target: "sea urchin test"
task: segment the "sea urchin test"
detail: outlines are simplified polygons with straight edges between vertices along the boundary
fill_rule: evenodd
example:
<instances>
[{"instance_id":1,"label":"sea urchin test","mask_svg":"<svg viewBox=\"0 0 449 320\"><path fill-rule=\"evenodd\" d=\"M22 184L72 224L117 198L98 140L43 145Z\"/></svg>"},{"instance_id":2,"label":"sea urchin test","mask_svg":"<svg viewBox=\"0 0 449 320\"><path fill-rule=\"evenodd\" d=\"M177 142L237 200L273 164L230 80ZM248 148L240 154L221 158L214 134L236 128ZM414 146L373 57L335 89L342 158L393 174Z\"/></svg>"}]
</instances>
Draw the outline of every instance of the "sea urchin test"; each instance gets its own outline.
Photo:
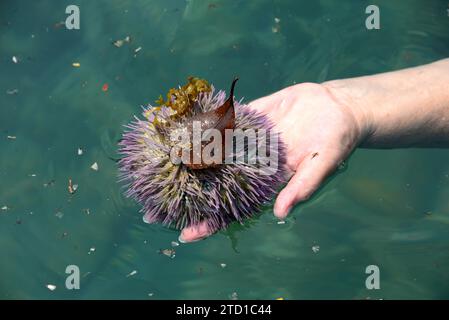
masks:
<instances>
[{"instance_id":1,"label":"sea urchin test","mask_svg":"<svg viewBox=\"0 0 449 320\"><path fill-rule=\"evenodd\" d=\"M156 101L157 105L144 107L143 119L136 117L127 127L120 142L120 150L121 158L119 162L120 180L125 183L126 195L133 198L142 205L143 220L148 223L159 223L179 229L205 222L213 231L225 228L230 223L234 221L242 222L246 219L258 213L262 205L272 200L280 184L285 183L285 151L279 136L266 116L248 108L244 103L234 100L234 90L237 78L233 82L227 99L224 91L217 91L206 80L190 77L187 84L176 89L170 89L165 100L162 96Z\"/></svg>"}]
</instances>

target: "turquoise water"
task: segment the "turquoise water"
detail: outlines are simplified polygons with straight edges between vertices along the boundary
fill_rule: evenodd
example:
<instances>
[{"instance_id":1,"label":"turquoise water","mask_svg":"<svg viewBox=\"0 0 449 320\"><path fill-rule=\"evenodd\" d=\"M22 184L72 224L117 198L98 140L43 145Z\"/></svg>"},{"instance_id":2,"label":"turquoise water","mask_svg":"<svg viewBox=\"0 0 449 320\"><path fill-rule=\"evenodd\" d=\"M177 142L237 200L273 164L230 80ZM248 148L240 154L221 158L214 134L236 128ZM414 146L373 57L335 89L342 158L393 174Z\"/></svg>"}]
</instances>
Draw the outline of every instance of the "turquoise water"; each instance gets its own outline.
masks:
<instances>
[{"instance_id":1,"label":"turquoise water","mask_svg":"<svg viewBox=\"0 0 449 320\"><path fill-rule=\"evenodd\" d=\"M226 299L236 296L240 299L330 299L434 299L449 298L449 151L416 149L387 151L357 150L351 158L345 170L336 175L310 201L296 207L286 224L278 225L271 206L245 226L236 225L204 241L176 247L176 256L172 258L159 254L157 250L169 248L179 233L160 226L144 224L134 202L123 197L116 181L116 144L126 123L141 110L140 106L153 101L170 87L183 82L189 74L204 77L220 88L226 88L234 75L241 77L237 94L249 101L295 83L306 81L317 82L414 66L449 56L449 21L447 1L377 1L381 12L381 30L369 31L365 29L365 9L370 1L195 1L156 0L110 1L77 1L81 11L81 30L69 31L58 22L65 20L65 7L73 1L22 1L1 1L0 9L0 299L90 299L94 298L173 299ZM81 274L80 290L65 290L65 267L78 264ZM365 268L373 264L380 267L380 290L367 290ZM132 41L117 49L111 42L129 35ZM67 193L68 178L79 186L74 196ZM98 162L98 172L89 168L94 162ZM48 283L57 286L53 291L47 288ZM105 93L101 88L106 82L109 86Z\"/></svg>"}]
</instances>

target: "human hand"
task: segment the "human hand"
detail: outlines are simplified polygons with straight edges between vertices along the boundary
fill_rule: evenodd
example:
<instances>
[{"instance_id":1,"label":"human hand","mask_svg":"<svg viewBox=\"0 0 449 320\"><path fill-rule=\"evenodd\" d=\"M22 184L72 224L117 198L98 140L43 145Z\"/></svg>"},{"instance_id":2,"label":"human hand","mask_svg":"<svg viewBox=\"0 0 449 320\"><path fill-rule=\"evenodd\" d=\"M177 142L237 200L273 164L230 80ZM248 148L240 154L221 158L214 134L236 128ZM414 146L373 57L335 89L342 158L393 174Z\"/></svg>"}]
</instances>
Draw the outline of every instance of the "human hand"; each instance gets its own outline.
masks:
<instances>
[{"instance_id":1,"label":"human hand","mask_svg":"<svg viewBox=\"0 0 449 320\"><path fill-rule=\"evenodd\" d=\"M287 148L287 167L292 177L277 197L274 207L274 215L280 219L284 219L296 203L307 200L319 187L324 181L352 151L367 134L368 128L366 118L361 109L351 105L351 99L336 93L332 87L321 84L305 83L289 87L265 97L256 100L250 103L249 107L267 115L274 124L274 128L280 135ZM209 230L205 222L195 226L190 226L183 229L180 236L180 242L190 242L199 240L212 234L216 230Z\"/></svg>"}]
</instances>

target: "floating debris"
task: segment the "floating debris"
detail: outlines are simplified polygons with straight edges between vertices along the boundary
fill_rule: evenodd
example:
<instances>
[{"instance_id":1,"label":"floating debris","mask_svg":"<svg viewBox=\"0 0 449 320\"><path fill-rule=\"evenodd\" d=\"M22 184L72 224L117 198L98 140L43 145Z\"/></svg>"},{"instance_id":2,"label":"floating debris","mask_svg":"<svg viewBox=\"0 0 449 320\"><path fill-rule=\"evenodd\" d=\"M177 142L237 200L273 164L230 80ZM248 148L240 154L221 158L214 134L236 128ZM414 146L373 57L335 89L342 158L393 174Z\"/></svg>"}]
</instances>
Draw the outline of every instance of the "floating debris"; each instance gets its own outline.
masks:
<instances>
[{"instance_id":1,"label":"floating debris","mask_svg":"<svg viewBox=\"0 0 449 320\"><path fill-rule=\"evenodd\" d=\"M76 184L72 184L72 181L69 177L68 184L68 190L70 194L74 194L77 190L78 189L78 185Z\"/></svg>"},{"instance_id":2,"label":"floating debris","mask_svg":"<svg viewBox=\"0 0 449 320\"><path fill-rule=\"evenodd\" d=\"M38 175L34 173L27 175L30 177L35 177Z\"/></svg>"},{"instance_id":3,"label":"floating debris","mask_svg":"<svg viewBox=\"0 0 449 320\"><path fill-rule=\"evenodd\" d=\"M174 258L176 253L175 249L163 249L159 250L159 253L167 256L171 258Z\"/></svg>"},{"instance_id":4,"label":"floating debris","mask_svg":"<svg viewBox=\"0 0 449 320\"><path fill-rule=\"evenodd\" d=\"M11 209L6 205L2 206L0 209L3 211L7 211Z\"/></svg>"},{"instance_id":5,"label":"floating debris","mask_svg":"<svg viewBox=\"0 0 449 320\"><path fill-rule=\"evenodd\" d=\"M345 170L347 166L347 162L343 160L344 161L341 161L338 165L337 170L342 171L340 170Z\"/></svg>"},{"instance_id":6,"label":"floating debris","mask_svg":"<svg viewBox=\"0 0 449 320\"><path fill-rule=\"evenodd\" d=\"M154 296L154 293L148 293L149 298L150 297Z\"/></svg>"},{"instance_id":7,"label":"floating debris","mask_svg":"<svg viewBox=\"0 0 449 320\"><path fill-rule=\"evenodd\" d=\"M90 215L90 209L89 208L85 208L84 210L83 208L83 212L88 215Z\"/></svg>"},{"instance_id":8,"label":"floating debris","mask_svg":"<svg viewBox=\"0 0 449 320\"><path fill-rule=\"evenodd\" d=\"M179 246L179 243L175 241L172 241L171 244L172 247L176 247Z\"/></svg>"},{"instance_id":9,"label":"floating debris","mask_svg":"<svg viewBox=\"0 0 449 320\"><path fill-rule=\"evenodd\" d=\"M237 292L233 292L230 296L230 299L233 300L238 300L238 296Z\"/></svg>"},{"instance_id":10,"label":"floating debris","mask_svg":"<svg viewBox=\"0 0 449 320\"><path fill-rule=\"evenodd\" d=\"M60 219L64 216L63 212L59 211L57 211L55 215L56 217Z\"/></svg>"},{"instance_id":11,"label":"floating debris","mask_svg":"<svg viewBox=\"0 0 449 320\"><path fill-rule=\"evenodd\" d=\"M12 59L13 63L17 64L19 61L17 57L15 56L13 56Z\"/></svg>"},{"instance_id":12,"label":"floating debris","mask_svg":"<svg viewBox=\"0 0 449 320\"><path fill-rule=\"evenodd\" d=\"M68 232L63 232L61 238L64 238L68 236Z\"/></svg>"},{"instance_id":13,"label":"floating debris","mask_svg":"<svg viewBox=\"0 0 449 320\"><path fill-rule=\"evenodd\" d=\"M139 47L135 49L134 52L134 58L136 58L139 51L140 52L142 49L142 47Z\"/></svg>"},{"instance_id":14,"label":"floating debris","mask_svg":"<svg viewBox=\"0 0 449 320\"><path fill-rule=\"evenodd\" d=\"M282 221L278 221L277 224L280 225L287 223L284 221L286 220L280 220Z\"/></svg>"},{"instance_id":15,"label":"floating debris","mask_svg":"<svg viewBox=\"0 0 449 320\"><path fill-rule=\"evenodd\" d=\"M51 284L47 284L46 286L48 290L49 289L50 291L54 291L56 289L56 285Z\"/></svg>"},{"instance_id":16,"label":"floating debris","mask_svg":"<svg viewBox=\"0 0 449 320\"><path fill-rule=\"evenodd\" d=\"M276 17L274 18L275 24L272 28L272 32L274 33L278 33L280 30L280 21L282 21L278 18Z\"/></svg>"},{"instance_id":17,"label":"floating debris","mask_svg":"<svg viewBox=\"0 0 449 320\"><path fill-rule=\"evenodd\" d=\"M313 245L315 246L311 246L313 247L311 248L314 253L315 253L319 252L320 248L320 246L318 245Z\"/></svg>"},{"instance_id":18,"label":"floating debris","mask_svg":"<svg viewBox=\"0 0 449 320\"><path fill-rule=\"evenodd\" d=\"M19 93L19 90L15 88L16 89L10 89L6 90L6 94L11 95L15 95Z\"/></svg>"},{"instance_id":19,"label":"floating debris","mask_svg":"<svg viewBox=\"0 0 449 320\"><path fill-rule=\"evenodd\" d=\"M8 134L7 139L14 140L16 139L16 136L13 136L9 135Z\"/></svg>"},{"instance_id":20,"label":"floating debris","mask_svg":"<svg viewBox=\"0 0 449 320\"><path fill-rule=\"evenodd\" d=\"M121 40L117 40L113 42L113 45L117 47L121 47L124 43L124 41L120 39Z\"/></svg>"},{"instance_id":21,"label":"floating debris","mask_svg":"<svg viewBox=\"0 0 449 320\"><path fill-rule=\"evenodd\" d=\"M83 150L80 148L78 148L77 153L79 156L83 155Z\"/></svg>"},{"instance_id":22,"label":"floating debris","mask_svg":"<svg viewBox=\"0 0 449 320\"><path fill-rule=\"evenodd\" d=\"M136 270L131 271L127 276L126 274L126 277L130 277L135 275L139 272Z\"/></svg>"},{"instance_id":23,"label":"floating debris","mask_svg":"<svg viewBox=\"0 0 449 320\"><path fill-rule=\"evenodd\" d=\"M55 180L54 179L50 180L50 181L43 184L44 187L49 187L54 185L55 184Z\"/></svg>"},{"instance_id":24,"label":"floating debris","mask_svg":"<svg viewBox=\"0 0 449 320\"><path fill-rule=\"evenodd\" d=\"M56 23L52 26L56 29L58 29L62 27L63 26L65 26L65 21L60 21Z\"/></svg>"},{"instance_id":25,"label":"floating debris","mask_svg":"<svg viewBox=\"0 0 449 320\"><path fill-rule=\"evenodd\" d=\"M98 166L97 162L94 162L91 166L90 168L95 171L98 171L99 170L99 166Z\"/></svg>"},{"instance_id":26,"label":"floating debris","mask_svg":"<svg viewBox=\"0 0 449 320\"><path fill-rule=\"evenodd\" d=\"M220 265L223 269L224 268L227 266L225 263L221 263Z\"/></svg>"},{"instance_id":27,"label":"floating debris","mask_svg":"<svg viewBox=\"0 0 449 320\"><path fill-rule=\"evenodd\" d=\"M96 248L95 247L91 247L89 250L88 254L90 255L91 254L95 252L96 250Z\"/></svg>"},{"instance_id":28,"label":"floating debris","mask_svg":"<svg viewBox=\"0 0 449 320\"><path fill-rule=\"evenodd\" d=\"M108 91L109 87L109 86L106 82L104 85L103 83L102 90L104 92Z\"/></svg>"},{"instance_id":29,"label":"floating debris","mask_svg":"<svg viewBox=\"0 0 449 320\"><path fill-rule=\"evenodd\" d=\"M82 65L78 62L73 62L72 65L73 67L78 68Z\"/></svg>"},{"instance_id":30,"label":"floating debris","mask_svg":"<svg viewBox=\"0 0 449 320\"><path fill-rule=\"evenodd\" d=\"M127 43L131 42L131 38L132 37L128 36L123 39L119 39L113 42L113 45L119 48L120 47L121 47L126 43Z\"/></svg>"}]
</instances>

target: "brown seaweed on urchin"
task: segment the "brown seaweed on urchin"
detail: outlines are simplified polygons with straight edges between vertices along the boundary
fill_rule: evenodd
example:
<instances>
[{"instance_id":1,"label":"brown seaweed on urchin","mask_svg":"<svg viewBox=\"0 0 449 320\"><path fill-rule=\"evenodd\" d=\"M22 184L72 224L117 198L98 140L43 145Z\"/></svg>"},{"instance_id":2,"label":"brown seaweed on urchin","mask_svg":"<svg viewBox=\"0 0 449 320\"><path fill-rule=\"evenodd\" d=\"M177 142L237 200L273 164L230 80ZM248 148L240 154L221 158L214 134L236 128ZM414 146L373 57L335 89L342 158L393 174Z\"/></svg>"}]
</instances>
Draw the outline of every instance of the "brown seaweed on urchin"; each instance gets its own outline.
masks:
<instances>
[{"instance_id":1,"label":"brown seaweed on urchin","mask_svg":"<svg viewBox=\"0 0 449 320\"><path fill-rule=\"evenodd\" d=\"M234 99L233 90L236 78L232 85L228 100L224 91L217 91L204 80L189 77L189 83L181 88L170 90L165 102L162 97L158 100L159 107L147 106L143 112L144 119L136 118L127 127L119 144L121 157L119 164L120 180L125 183L125 194L141 204L145 223L159 223L179 229L206 221L210 230L215 231L224 228L233 221L242 222L258 213L262 205L270 202L281 184L285 182L285 150L280 137L277 144L267 144L269 155L276 155L278 166L269 174L260 174L265 170L270 169L266 163L249 163L243 162L215 164L211 165L183 163L172 163L170 156L174 143L167 137L171 130L184 130L190 133L192 120L200 120L202 131L212 124L220 131L227 129L250 129L272 131L274 126L265 115L249 109L246 105Z\"/></svg>"}]
</instances>

